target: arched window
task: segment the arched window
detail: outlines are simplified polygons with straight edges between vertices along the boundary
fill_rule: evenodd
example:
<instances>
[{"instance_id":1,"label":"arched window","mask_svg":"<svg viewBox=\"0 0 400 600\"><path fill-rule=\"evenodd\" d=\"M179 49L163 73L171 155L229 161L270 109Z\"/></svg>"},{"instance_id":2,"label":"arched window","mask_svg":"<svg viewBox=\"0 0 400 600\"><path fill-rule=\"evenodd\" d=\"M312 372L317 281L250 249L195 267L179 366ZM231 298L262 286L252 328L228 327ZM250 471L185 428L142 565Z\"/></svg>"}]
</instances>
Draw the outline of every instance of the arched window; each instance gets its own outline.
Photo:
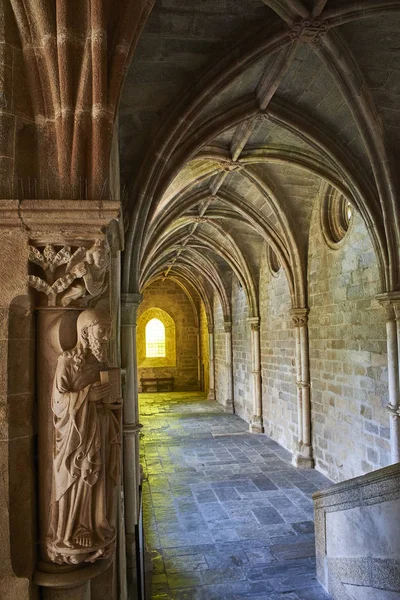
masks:
<instances>
[{"instance_id":1,"label":"arched window","mask_svg":"<svg viewBox=\"0 0 400 600\"><path fill-rule=\"evenodd\" d=\"M145 329L146 349L146 358L166 357L165 335L165 326L159 319L153 318L147 324Z\"/></svg>"}]
</instances>

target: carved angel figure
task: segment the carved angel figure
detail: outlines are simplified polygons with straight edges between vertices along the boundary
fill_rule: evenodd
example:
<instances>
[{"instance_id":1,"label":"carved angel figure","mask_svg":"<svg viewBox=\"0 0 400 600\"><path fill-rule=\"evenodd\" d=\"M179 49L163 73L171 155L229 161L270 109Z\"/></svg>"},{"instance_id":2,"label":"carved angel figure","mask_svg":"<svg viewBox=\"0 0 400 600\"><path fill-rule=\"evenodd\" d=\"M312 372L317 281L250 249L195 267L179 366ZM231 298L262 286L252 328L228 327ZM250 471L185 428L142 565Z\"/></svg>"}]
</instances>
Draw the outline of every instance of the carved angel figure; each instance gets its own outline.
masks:
<instances>
[{"instance_id":1,"label":"carved angel figure","mask_svg":"<svg viewBox=\"0 0 400 600\"><path fill-rule=\"evenodd\" d=\"M63 295L61 301L62 306L68 306L72 301L77 300L80 305L86 306L89 302L100 298L107 291L107 275L109 264L109 248L106 240L98 239L90 249L82 248L75 252L71 259L66 266L66 275L71 274L75 276L75 281Z\"/></svg>"},{"instance_id":2,"label":"carved angel figure","mask_svg":"<svg viewBox=\"0 0 400 600\"><path fill-rule=\"evenodd\" d=\"M108 383L100 384L100 372L107 369L107 349L111 328L110 316L106 311L98 309L87 309L80 314L77 321L78 340L74 350L63 353L59 358L53 385L52 402L54 429L53 484L48 533L46 543L49 556L56 563L76 564L107 556L112 550L115 538L114 515L114 494L119 474L120 448L120 426L114 409L120 409L121 403L110 403L110 387Z\"/></svg>"}]
</instances>

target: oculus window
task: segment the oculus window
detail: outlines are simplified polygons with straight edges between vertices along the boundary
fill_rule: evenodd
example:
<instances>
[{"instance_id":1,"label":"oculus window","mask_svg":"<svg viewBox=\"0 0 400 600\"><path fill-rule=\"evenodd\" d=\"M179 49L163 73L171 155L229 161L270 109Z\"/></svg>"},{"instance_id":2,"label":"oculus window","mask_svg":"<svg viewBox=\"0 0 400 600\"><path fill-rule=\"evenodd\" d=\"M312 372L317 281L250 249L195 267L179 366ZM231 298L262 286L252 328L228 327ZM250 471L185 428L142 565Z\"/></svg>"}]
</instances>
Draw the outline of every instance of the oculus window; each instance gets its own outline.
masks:
<instances>
[{"instance_id":1,"label":"oculus window","mask_svg":"<svg viewBox=\"0 0 400 600\"><path fill-rule=\"evenodd\" d=\"M166 344L165 327L163 323L157 318L152 318L147 324L145 329L146 349L146 358L161 358L166 356Z\"/></svg>"}]
</instances>

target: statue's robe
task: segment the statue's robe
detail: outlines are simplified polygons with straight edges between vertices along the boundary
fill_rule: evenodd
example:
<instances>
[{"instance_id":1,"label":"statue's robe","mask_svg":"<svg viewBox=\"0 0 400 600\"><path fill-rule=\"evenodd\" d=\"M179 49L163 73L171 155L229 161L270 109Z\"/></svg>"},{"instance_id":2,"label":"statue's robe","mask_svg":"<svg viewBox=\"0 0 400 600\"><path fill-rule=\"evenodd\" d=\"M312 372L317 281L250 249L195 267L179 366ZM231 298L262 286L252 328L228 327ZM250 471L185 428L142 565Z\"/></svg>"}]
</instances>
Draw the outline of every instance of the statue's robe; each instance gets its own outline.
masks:
<instances>
[{"instance_id":1,"label":"statue's robe","mask_svg":"<svg viewBox=\"0 0 400 600\"><path fill-rule=\"evenodd\" d=\"M119 422L113 411L102 402L89 401L89 393L93 384L100 381L100 370L107 370L107 365L96 360L90 352L78 369L72 353L66 352L59 358L54 381L52 399L52 409L54 417L54 474L49 529L47 540L48 548L53 552L60 551L68 556L74 554L76 559L69 562L79 562L79 553L106 546L115 536L112 520L114 487L118 480L120 432Z\"/></svg>"}]
</instances>

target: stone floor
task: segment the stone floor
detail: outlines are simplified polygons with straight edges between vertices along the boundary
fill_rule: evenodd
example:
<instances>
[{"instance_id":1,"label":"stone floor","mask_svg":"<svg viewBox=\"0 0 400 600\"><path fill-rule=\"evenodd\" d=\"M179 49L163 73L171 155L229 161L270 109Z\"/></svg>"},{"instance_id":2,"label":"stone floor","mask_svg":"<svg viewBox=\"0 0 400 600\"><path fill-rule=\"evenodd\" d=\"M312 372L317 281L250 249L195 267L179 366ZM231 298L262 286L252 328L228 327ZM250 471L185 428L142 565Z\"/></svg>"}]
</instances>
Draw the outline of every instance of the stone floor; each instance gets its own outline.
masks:
<instances>
[{"instance_id":1,"label":"stone floor","mask_svg":"<svg viewBox=\"0 0 400 600\"><path fill-rule=\"evenodd\" d=\"M324 600L329 598L316 581L313 524L313 508L311 493L331 483L316 471L300 471L291 466L289 453L265 435L248 434L248 425L238 417L225 413L217 403L206 401L200 393L140 394L140 409L143 426L141 442L144 477L144 513L147 544L154 557L152 600L209 600L249 598L256 600Z\"/></svg>"}]
</instances>

